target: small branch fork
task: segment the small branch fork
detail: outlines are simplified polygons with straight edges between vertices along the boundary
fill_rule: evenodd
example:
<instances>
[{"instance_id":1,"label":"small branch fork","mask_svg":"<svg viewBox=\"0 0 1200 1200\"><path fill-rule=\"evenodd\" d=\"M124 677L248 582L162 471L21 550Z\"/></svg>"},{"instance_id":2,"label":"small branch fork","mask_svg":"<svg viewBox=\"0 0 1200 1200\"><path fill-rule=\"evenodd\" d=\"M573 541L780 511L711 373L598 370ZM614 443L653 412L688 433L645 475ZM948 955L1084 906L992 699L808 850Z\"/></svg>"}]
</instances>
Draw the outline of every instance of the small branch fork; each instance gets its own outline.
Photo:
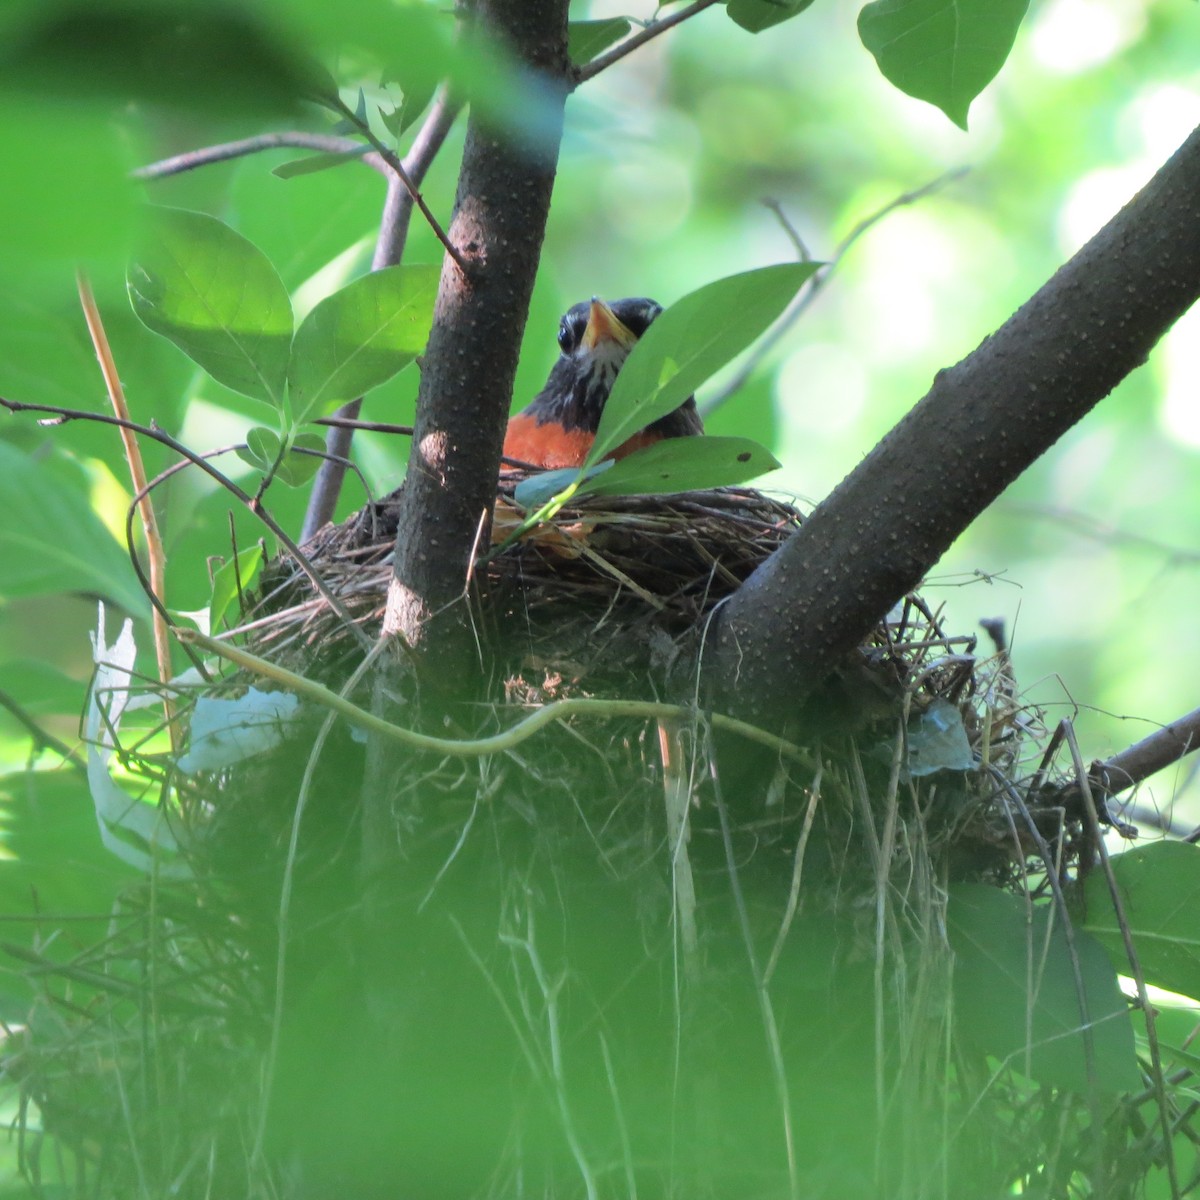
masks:
<instances>
[{"instance_id":1,"label":"small branch fork","mask_svg":"<svg viewBox=\"0 0 1200 1200\"><path fill-rule=\"evenodd\" d=\"M901 194L857 223L837 247L829 261L814 274L767 334L756 343L754 349L724 386L701 404L701 415L707 418L742 388L771 352L809 309L854 245L869 231L894 211L917 202L962 178L970 168L961 167L944 173L923 186ZM807 249L776 200L763 202L774 213L796 248L800 262L812 261Z\"/></svg>"},{"instance_id":2,"label":"small branch fork","mask_svg":"<svg viewBox=\"0 0 1200 1200\"><path fill-rule=\"evenodd\" d=\"M375 135L368 123L361 118L341 99L340 95L334 95L327 102L332 108L358 129L361 134L371 145L382 160L400 180L439 241L465 277L469 277L471 268L459 250L453 243L425 201L401 159Z\"/></svg>"},{"instance_id":3,"label":"small branch fork","mask_svg":"<svg viewBox=\"0 0 1200 1200\"><path fill-rule=\"evenodd\" d=\"M715 4L719 0L692 0L694 1L670 16L650 21L639 31L575 71L574 82L576 86L591 79L659 35L689 19Z\"/></svg>"}]
</instances>

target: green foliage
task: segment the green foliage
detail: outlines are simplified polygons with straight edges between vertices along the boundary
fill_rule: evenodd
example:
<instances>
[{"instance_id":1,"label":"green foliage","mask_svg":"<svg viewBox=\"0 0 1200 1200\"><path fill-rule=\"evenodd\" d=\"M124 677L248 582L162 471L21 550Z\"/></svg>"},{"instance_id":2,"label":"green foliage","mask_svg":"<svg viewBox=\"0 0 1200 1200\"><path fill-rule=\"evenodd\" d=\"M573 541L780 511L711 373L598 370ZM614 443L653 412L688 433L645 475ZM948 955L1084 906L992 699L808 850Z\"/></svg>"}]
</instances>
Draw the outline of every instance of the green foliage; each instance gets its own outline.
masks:
<instances>
[{"instance_id":1,"label":"green foliage","mask_svg":"<svg viewBox=\"0 0 1200 1200\"><path fill-rule=\"evenodd\" d=\"M0 561L4 563L3 590L6 597L41 595L62 591L85 591L110 599L130 613L145 613L146 601L126 555L89 507L88 499L69 472L29 458L0 441L0 508L6 515L0 526Z\"/></svg>"},{"instance_id":2,"label":"green foliage","mask_svg":"<svg viewBox=\"0 0 1200 1200\"><path fill-rule=\"evenodd\" d=\"M220 566L213 574L213 589L208 611L209 629L213 631L220 630L222 622L232 607L247 590L255 586L263 564L263 546L259 544L241 550L232 558Z\"/></svg>"},{"instance_id":3,"label":"green foliage","mask_svg":"<svg viewBox=\"0 0 1200 1200\"><path fill-rule=\"evenodd\" d=\"M778 317L821 264L809 262L771 266L715 281L682 298L663 312L635 345L617 378L607 402L588 461L594 463L649 424L675 410L702 384L762 334Z\"/></svg>"},{"instance_id":4,"label":"green foliage","mask_svg":"<svg viewBox=\"0 0 1200 1200\"><path fill-rule=\"evenodd\" d=\"M1101 945L1080 929L1069 932L1050 904L1033 905L1011 894L980 885L953 885L947 917L950 941L956 956L954 993L958 1032L966 1041L1043 1085L1085 1094L1097 1088L1115 1093L1139 1086L1132 1025L1115 973Z\"/></svg>"},{"instance_id":5,"label":"green foliage","mask_svg":"<svg viewBox=\"0 0 1200 1200\"><path fill-rule=\"evenodd\" d=\"M859 15L859 33L864 45L873 54L883 74L900 90L936 105L959 126L966 130L970 103L996 75L1007 58L1028 5L1028 0L877 0L871 0Z\"/></svg>"},{"instance_id":6,"label":"green foliage","mask_svg":"<svg viewBox=\"0 0 1200 1200\"><path fill-rule=\"evenodd\" d=\"M383 383L416 358L428 339L440 273L438 266L394 266L365 275L318 304L301 323L295 335L288 372L289 396L295 421L325 413Z\"/></svg>"},{"instance_id":7,"label":"green foliage","mask_svg":"<svg viewBox=\"0 0 1200 1200\"><path fill-rule=\"evenodd\" d=\"M291 343L293 319L290 299L272 264L254 245L220 221L204 214L175 209L154 209L143 245L129 269L128 284L134 310L147 327L172 341L218 381L243 394L282 408Z\"/></svg>"},{"instance_id":8,"label":"green foliage","mask_svg":"<svg viewBox=\"0 0 1200 1200\"><path fill-rule=\"evenodd\" d=\"M216 113L249 112L278 117L293 111L301 98L313 92L313 66L289 46L280 31L234 5L134 0L98 5L81 0L60 0L43 5L21 4L25 21L9 34L0 61L0 74L9 84L90 101L101 97L119 105L137 101Z\"/></svg>"},{"instance_id":9,"label":"green foliage","mask_svg":"<svg viewBox=\"0 0 1200 1200\"><path fill-rule=\"evenodd\" d=\"M810 6L813 0L728 0L727 9L730 18L743 28L754 34L797 16Z\"/></svg>"},{"instance_id":10,"label":"green foliage","mask_svg":"<svg viewBox=\"0 0 1200 1200\"><path fill-rule=\"evenodd\" d=\"M585 471L581 480L579 471L570 468L538 473L521 482L515 490L514 499L522 506L530 509L546 504L558 493L578 482L571 492L571 497L667 494L702 488L735 486L778 468L778 460L759 443L747 438L706 436L702 438L668 439L643 448L618 461L608 460Z\"/></svg>"},{"instance_id":11,"label":"green foliage","mask_svg":"<svg viewBox=\"0 0 1200 1200\"><path fill-rule=\"evenodd\" d=\"M568 54L573 64L582 65L596 57L629 33L632 25L627 18L611 18L607 19L570 22L568 32Z\"/></svg>"},{"instance_id":12,"label":"green foliage","mask_svg":"<svg viewBox=\"0 0 1200 1200\"><path fill-rule=\"evenodd\" d=\"M1112 859L1113 870L1140 969L1147 983L1200 1000L1200 925L1195 917L1200 907L1200 847L1180 842L1160 842L1128 850ZM1085 885L1086 915L1082 926L1106 948L1121 970L1130 973L1124 938L1103 872L1093 871Z\"/></svg>"}]
</instances>

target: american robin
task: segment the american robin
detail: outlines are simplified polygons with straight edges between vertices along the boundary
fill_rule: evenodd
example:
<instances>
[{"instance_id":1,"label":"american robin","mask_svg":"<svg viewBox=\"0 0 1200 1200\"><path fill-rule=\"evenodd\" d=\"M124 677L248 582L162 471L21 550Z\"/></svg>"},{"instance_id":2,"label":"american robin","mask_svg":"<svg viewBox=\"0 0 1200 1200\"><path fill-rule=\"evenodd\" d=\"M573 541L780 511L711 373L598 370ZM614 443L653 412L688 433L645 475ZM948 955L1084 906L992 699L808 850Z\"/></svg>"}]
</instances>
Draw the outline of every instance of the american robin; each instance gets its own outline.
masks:
<instances>
[{"instance_id":1,"label":"american robin","mask_svg":"<svg viewBox=\"0 0 1200 1200\"><path fill-rule=\"evenodd\" d=\"M505 457L545 469L582 466L590 450L616 376L635 343L663 309L649 298L628 298L608 304L594 297L569 309L560 322L558 338L561 354L543 388L525 409L509 419L503 450ZM703 425L691 396L679 408L657 420L616 448L610 457L619 459L660 439L703 434Z\"/></svg>"}]
</instances>

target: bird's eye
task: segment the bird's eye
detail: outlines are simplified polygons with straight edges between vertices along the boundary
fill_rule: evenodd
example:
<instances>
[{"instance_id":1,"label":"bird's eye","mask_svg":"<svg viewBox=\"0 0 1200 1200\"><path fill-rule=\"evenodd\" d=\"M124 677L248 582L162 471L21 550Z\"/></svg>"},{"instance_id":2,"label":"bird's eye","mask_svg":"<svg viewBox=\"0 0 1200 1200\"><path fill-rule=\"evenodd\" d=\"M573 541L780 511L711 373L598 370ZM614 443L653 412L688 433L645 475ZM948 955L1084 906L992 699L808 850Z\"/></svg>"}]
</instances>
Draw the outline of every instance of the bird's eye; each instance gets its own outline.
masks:
<instances>
[{"instance_id":1,"label":"bird's eye","mask_svg":"<svg viewBox=\"0 0 1200 1200\"><path fill-rule=\"evenodd\" d=\"M561 350L565 354L569 353L575 348L575 335L570 323L565 317L560 323L557 340Z\"/></svg>"}]
</instances>

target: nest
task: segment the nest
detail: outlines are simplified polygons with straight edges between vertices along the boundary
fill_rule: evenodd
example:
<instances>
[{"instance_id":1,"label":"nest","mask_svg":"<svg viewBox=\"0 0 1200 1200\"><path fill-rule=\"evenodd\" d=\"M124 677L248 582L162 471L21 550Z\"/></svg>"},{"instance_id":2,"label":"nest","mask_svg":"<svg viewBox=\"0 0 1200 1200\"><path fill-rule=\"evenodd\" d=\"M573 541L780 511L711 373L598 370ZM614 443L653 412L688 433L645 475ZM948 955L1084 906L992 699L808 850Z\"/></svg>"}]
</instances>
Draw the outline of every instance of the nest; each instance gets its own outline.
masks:
<instances>
[{"instance_id":1,"label":"nest","mask_svg":"<svg viewBox=\"0 0 1200 1200\"><path fill-rule=\"evenodd\" d=\"M698 657L711 614L803 523L802 512L785 499L745 488L724 488L666 496L591 499L561 510L552 522L482 558L463 601L472 604L492 686L484 706L463 717L463 730L490 733L512 723L503 710L573 696L694 698ZM1004 647L988 643L989 654L977 655L977 636L947 633L937 612L916 594L904 598L791 725L798 741L819 746L850 774L849 759L864 748L871 763L890 762L900 725L914 732L924 714L951 712L982 773L958 766L933 777L932 789L962 793L954 820L937 830L937 841L955 842L954 855L967 878L1025 878L1026 856L1039 850L1015 830L1005 794L1032 777L1044 734L1038 714L1022 706ZM344 615L371 638L379 631L385 607L399 506L394 496L369 505L338 526L327 526L304 548L313 567L345 611L340 615L292 560L278 560L244 626L249 649L264 657L340 686L362 655ZM619 723L597 754L610 759L616 744L651 788L661 787L659 755ZM1041 803L1039 795L1028 794L1027 817L1050 838L1068 841L1067 862L1079 851L1079 823L1064 827L1058 796ZM546 773L571 795L587 791L578 754L569 746ZM497 512L498 539L515 526L514 477L502 480Z\"/></svg>"},{"instance_id":2,"label":"nest","mask_svg":"<svg viewBox=\"0 0 1200 1200\"><path fill-rule=\"evenodd\" d=\"M172 981L167 999L186 1014L216 974L223 990L205 1028L175 1039L170 1061L69 1060L64 1051L87 1039L76 1015L50 1044L25 1048L25 1086L46 1114L95 1105L122 1074L156 1083L124 1123L134 1144L124 1150L113 1128L102 1175L127 1186L161 1111L191 1133L157 1147L156 1176L183 1194L282 1194L264 1142L266 1100L251 1064L269 1045L279 1093L270 1116L287 1135L282 1155L354 1141L323 1126L331 1109L362 1119L345 1099L381 1070L392 1126L412 1131L399 1156L453 1128L471 1134L482 1162L495 1149L490 1195L512 1194L532 1177L546 1194L576 1194L565 1144L587 1143L600 1161L648 1171L654 1187L701 1195L740 1191L722 1171L778 1172L778 1081L792 1079L800 1160L816 1161L852 1127L867 1140L847 1149L839 1186L867 1195L846 1172L873 1161L872 1123L851 1122L829 1134L822 1087L830 928L840 931L832 957L867 972L848 992L872 1010L881 1065L864 1067L865 1097L886 1072L899 1090L886 1136L922 1146L926 1079L945 1078L945 883L963 879L1034 892L1092 857L1080 815L1063 811L1038 714L1023 706L1003 648L979 656L974 635L951 635L921 596L906 597L787 731L791 753L768 752L699 722L668 736L643 719L566 720L492 759L410 754L397 770L391 808L405 864L386 952L397 964L395 1029L413 1031L394 1061L322 1041L364 1005L353 984L378 947L357 947L354 926L363 747L345 732L340 745L319 743L321 715L275 754L188 782L181 809L194 877L172 887L170 908L144 888L128 901L151 934L121 953L113 973ZM506 730L528 707L569 696L689 698L710 615L803 521L795 506L751 490L724 489L676 496L586 501L479 564L468 596L486 654L486 693L450 715L452 737ZM290 560L274 563L240 633L253 653L340 688L362 657L344 614L369 637L380 628L390 576L397 506L390 497L321 532L305 549L337 609ZM676 1176L676 1151L650 1141L631 1154L605 1095L589 1097L587 1080L637 1079L633 1101L696 1125L689 1177ZM552 1032L572 1060L553 1115L536 1115L548 1081L511 1044L540 1045L551 1010L565 1023ZM138 1005L119 991L89 1019L135 1057L148 1003L165 1012L162 992ZM766 1069L757 1014L766 975L800 1012ZM996 1162L1016 1161L1039 1116L986 1128ZM516 1134L497 1123L528 1073L529 1099ZM956 749L944 760L928 739L930 725L947 726ZM276 992L280 926L288 928L286 988ZM420 1079L427 1062L437 1085L394 1088L392 1070ZM458 1046L487 1046L456 1075ZM591 1058L597 1026L606 1029L603 1062ZM424 1110L441 1093L454 1099L448 1114ZM226 695L251 681L235 673L221 682ZM133 734L120 760L139 765ZM558 1129L569 1108L583 1125ZM313 742L325 745L310 781Z\"/></svg>"}]
</instances>

